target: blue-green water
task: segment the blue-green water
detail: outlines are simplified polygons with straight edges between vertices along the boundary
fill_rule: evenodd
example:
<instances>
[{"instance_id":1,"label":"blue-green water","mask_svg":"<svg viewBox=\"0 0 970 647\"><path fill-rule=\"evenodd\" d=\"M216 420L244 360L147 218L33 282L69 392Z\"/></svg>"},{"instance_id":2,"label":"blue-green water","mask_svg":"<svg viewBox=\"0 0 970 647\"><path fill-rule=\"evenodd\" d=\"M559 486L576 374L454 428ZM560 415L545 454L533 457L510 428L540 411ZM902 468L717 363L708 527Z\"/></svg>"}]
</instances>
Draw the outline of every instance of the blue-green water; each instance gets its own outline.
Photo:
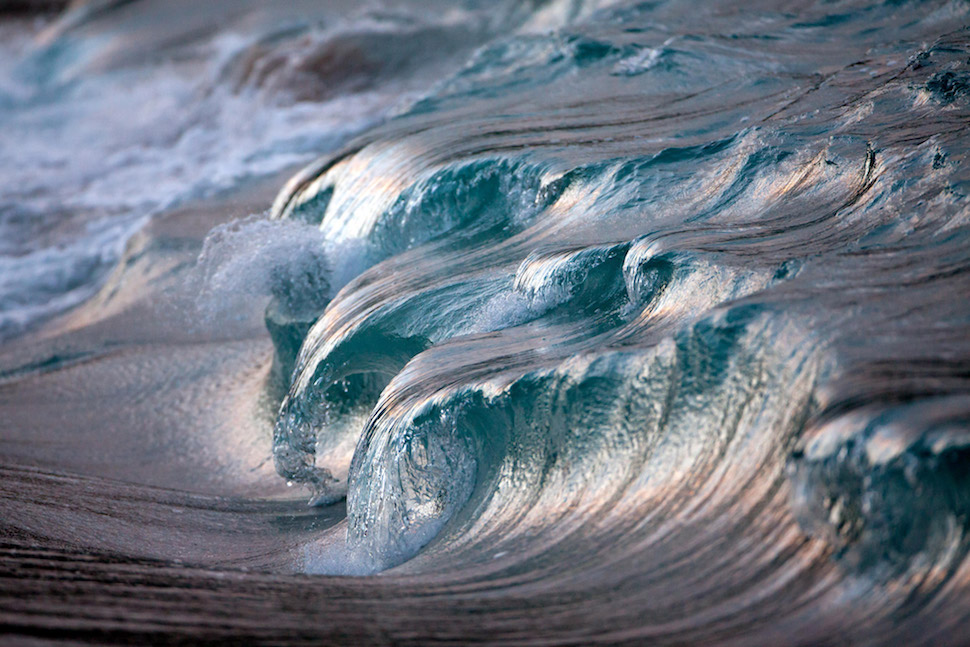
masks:
<instances>
[{"instance_id":1,"label":"blue-green water","mask_svg":"<svg viewBox=\"0 0 970 647\"><path fill-rule=\"evenodd\" d=\"M301 163L268 212L214 230L194 267L181 270L196 294L193 326L219 328L229 318L266 317L274 365L263 395L280 399L271 442L275 469L319 507L346 500L346 519L302 542L290 566L309 573L399 576L429 587L465 585L542 613L545 599L574 600L576 617L559 607L549 626L576 641L794 644L966 641L970 497L970 4L949 2L694 3L682 2L389 3L360 10L335 6L309 21L310 8L254 11L227 27L208 25L188 70L166 61L164 94L181 93L184 108L150 104L183 123L175 140L129 145L158 135L153 112L114 145L76 113L78 97L114 90L144 63L119 64L107 32L138 43L121 8L68 26L26 54L14 77L30 89L4 95L0 107L15 124L70 112L71 132L94 146L83 155L130 154L92 181L70 161L23 195L4 185L0 214L50 211L37 195L119 227L82 280L44 288L53 293L98 289L133 226L166 209ZM26 279L9 288L0 277L0 314L13 321L25 301L51 316ZM6 128L2 139L26 149L9 167L60 154L41 137ZM33 278L38 268L15 249L0 259ZM25 234L31 253L47 247Z\"/></svg>"},{"instance_id":2,"label":"blue-green water","mask_svg":"<svg viewBox=\"0 0 970 647\"><path fill-rule=\"evenodd\" d=\"M968 271L966 139L970 83L965 6L895 4L749 13L665 3L607 9L558 31L497 38L410 110L311 167L280 195L273 216L319 224L339 291L305 335L301 326L275 328L282 347L303 339L276 430L276 469L289 478L313 484L319 502L347 496L350 549L371 569L397 565L437 536L422 562L506 551L548 536L564 560L596 536L578 529L603 516L604 535L673 499L679 508L737 506L737 515L766 502L753 492L779 479L796 483L791 505L803 523L864 564L896 574L963 553L967 427Z\"/></svg>"}]
</instances>

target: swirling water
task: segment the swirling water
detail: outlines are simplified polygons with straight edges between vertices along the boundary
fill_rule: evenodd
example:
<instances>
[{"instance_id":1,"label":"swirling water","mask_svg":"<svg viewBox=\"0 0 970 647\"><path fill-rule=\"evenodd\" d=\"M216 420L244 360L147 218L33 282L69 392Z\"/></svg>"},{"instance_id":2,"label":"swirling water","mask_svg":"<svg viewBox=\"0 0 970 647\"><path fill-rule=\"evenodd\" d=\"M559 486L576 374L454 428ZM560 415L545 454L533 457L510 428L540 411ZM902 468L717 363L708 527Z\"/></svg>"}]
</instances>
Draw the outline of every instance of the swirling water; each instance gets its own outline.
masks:
<instances>
[{"instance_id":1,"label":"swirling water","mask_svg":"<svg viewBox=\"0 0 970 647\"><path fill-rule=\"evenodd\" d=\"M312 594L343 610L339 617L305 606L296 620L277 610L283 641L403 642L742 644L963 644L968 618L970 364L970 4L963 2L682 2L389 3L275 8L213 6L186 19L163 3L81 7L61 18L23 58L0 108L10 114L4 213L69 213L97 236L102 221L119 233L78 246L103 261L40 299L34 278L1 284L0 311L40 329L9 344L3 374L13 447L47 419L13 397L49 389L70 369L116 386L99 390L119 414L103 414L124 466L17 445L3 460L130 484L98 501L113 510L128 487L163 487L247 502L194 504L245 520L246 532L220 536L204 516L191 531L215 543L194 551L163 527L146 553L127 527L86 547L124 555L310 573L315 578L259 580L289 600ZM51 271L29 254L76 264L65 242L22 227L38 218L9 217L31 252L9 251L18 273L37 278ZM216 226L202 244L184 231L188 219L203 233L228 215L246 217L227 196L250 190L248 211L258 212L288 175L268 212ZM18 124L57 121L86 148L79 153ZM140 107L119 132L78 109L122 109ZM65 533L27 524L27 491L9 527L48 538ZM303 487L313 508L298 509L276 489L285 480ZM154 448L132 447L131 419L153 431ZM128 405L115 396L132 381L147 384ZM251 506L272 506L276 526L267 530ZM133 321L146 328L136 345L117 329ZM86 298L86 305L46 324L36 321ZM65 412L99 406L86 390ZM143 46L165 55L129 60ZM364 575L352 583L322 575ZM253 635L237 625L224 636Z\"/></svg>"}]
</instances>

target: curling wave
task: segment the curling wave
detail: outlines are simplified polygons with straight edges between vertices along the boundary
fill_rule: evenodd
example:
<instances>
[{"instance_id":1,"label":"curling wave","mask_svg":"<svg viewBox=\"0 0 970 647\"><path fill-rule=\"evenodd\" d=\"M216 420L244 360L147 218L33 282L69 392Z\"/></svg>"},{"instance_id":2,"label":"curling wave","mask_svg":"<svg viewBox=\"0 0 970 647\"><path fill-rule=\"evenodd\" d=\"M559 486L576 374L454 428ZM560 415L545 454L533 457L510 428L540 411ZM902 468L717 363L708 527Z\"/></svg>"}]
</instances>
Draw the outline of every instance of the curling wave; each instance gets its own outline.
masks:
<instances>
[{"instance_id":1,"label":"curling wave","mask_svg":"<svg viewBox=\"0 0 970 647\"><path fill-rule=\"evenodd\" d=\"M21 153L0 165L0 230L25 231L23 246L0 242L0 269L15 267L49 288L43 316L98 295L36 348L0 355L0 406L29 448L37 404L50 392L83 400L113 378L128 407L109 424L57 408L46 421L115 439L108 459L42 434L28 463L55 466L54 476L12 470L17 483L58 479L57 469L130 481L102 495L167 510L192 477L207 485L192 517L154 532L150 557L181 556L177 533L200 538L185 553L200 563L301 573L238 576L254 593L227 598L227 605L282 604L272 610L295 644L321 626L334 641L525 644L925 644L966 642L970 592L970 8L964 0L710 3L609 1L308 3L256 9L243 2L198 11L189 27L169 18L178 2L89 3L52 26L17 69L31 84L0 87L0 115L27 126L40 108L70 136L77 102L96 113L119 88L193 105L164 133L128 123L122 151L103 125L77 134L79 163L27 135L0 132ZM220 226L188 253L193 211L170 211L256 183L258 176L280 190L270 212ZM59 201L86 232L79 270L52 275L28 256L74 258L61 239L16 228ZM0 275L0 330L28 328L24 281L7 281ZM21 496L11 528L80 543L70 522L43 529L27 496ZM164 291L191 294L206 316L134 308ZM92 544L136 556L131 530L100 536ZM270 452L279 476L305 487L314 509L292 503L268 462ZM133 83L146 37L154 81ZM45 159L50 174L16 175L27 157ZM93 178L77 170L96 157L116 171ZM144 449L130 429L148 430Z\"/></svg>"},{"instance_id":2,"label":"curling wave","mask_svg":"<svg viewBox=\"0 0 970 647\"><path fill-rule=\"evenodd\" d=\"M678 6L613 8L555 34L514 36L494 41L410 110L297 174L277 200L274 216L316 223L325 236L335 295L323 311L296 324L267 313L278 347L296 348L283 370L292 375L276 426L274 450L278 472L311 487L316 504L347 497L346 549L360 572L404 565L410 573L466 568L575 586L587 578L624 587L688 577L681 560L693 559L697 570L673 589L713 601L705 614L766 599L825 560L845 570L837 596L884 585L883 613L899 611L913 590L931 597L964 586L967 545L967 438L970 337L966 123L970 123L967 12L951 2L903 21L893 7L858 4L841 16L828 15L821 6L751 25L713 5L695 31ZM729 572L747 583L718 593ZM307 568L336 568L326 559ZM874 577L862 588L845 582Z\"/></svg>"}]
</instances>

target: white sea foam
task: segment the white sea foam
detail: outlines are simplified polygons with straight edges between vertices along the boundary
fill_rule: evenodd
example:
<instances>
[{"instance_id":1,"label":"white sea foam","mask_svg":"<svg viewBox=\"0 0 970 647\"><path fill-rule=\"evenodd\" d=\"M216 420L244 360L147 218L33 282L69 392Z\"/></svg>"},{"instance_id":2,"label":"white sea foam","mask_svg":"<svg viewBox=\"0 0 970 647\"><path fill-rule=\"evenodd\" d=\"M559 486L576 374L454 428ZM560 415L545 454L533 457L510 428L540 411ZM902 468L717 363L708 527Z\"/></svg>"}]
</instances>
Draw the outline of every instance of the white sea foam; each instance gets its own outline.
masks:
<instances>
[{"instance_id":1,"label":"white sea foam","mask_svg":"<svg viewBox=\"0 0 970 647\"><path fill-rule=\"evenodd\" d=\"M304 163L376 121L401 99L404 88L397 86L342 94L323 101L281 102L252 90L231 88L224 77L225 62L256 44L262 34L258 33L224 33L200 44L183 59L175 57L146 66L111 67L54 84L44 77L51 65L43 47L23 37L0 40L0 215L0 336L15 334L34 321L66 309L92 294L121 253L128 238L156 213ZM75 45L79 62L97 54L97 38Z\"/></svg>"}]
</instances>

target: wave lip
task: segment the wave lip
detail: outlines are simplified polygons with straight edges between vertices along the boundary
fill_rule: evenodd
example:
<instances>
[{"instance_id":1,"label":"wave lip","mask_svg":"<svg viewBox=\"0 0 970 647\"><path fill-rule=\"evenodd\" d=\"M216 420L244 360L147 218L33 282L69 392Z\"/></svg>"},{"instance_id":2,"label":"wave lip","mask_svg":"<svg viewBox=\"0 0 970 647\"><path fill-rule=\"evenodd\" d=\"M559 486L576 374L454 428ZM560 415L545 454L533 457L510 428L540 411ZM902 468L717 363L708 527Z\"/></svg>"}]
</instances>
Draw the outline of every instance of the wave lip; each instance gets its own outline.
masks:
<instances>
[{"instance_id":1,"label":"wave lip","mask_svg":"<svg viewBox=\"0 0 970 647\"><path fill-rule=\"evenodd\" d=\"M787 586L817 597L803 609L850 603L882 621L906 609L905 590L931 598L962 588L965 552L962 481L965 379L945 367L966 353L966 307L944 296L967 290L965 175L966 140L957 124L969 115L961 82L967 38L943 12L904 24L870 6L835 22L821 15L778 18L767 35L708 12L704 34L654 33L657 19L678 9L612 7L550 35L523 33L495 40L410 109L297 175L277 199L275 217L315 223L327 236L340 290L305 335L276 427L277 470L312 487L317 504L347 496L346 540L337 551L361 573L529 578L564 591L587 579L649 592L678 568L660 558L696 554L696 572L682 571L693 597L723 585L704 612L723 619L730 604L755 609ZM791 610L787 620L807 630L813 612ZM316 556L307 568L326 571L340 560ZM863 601L879 589L879 604Z\"/></svg>"}]
</instances>

